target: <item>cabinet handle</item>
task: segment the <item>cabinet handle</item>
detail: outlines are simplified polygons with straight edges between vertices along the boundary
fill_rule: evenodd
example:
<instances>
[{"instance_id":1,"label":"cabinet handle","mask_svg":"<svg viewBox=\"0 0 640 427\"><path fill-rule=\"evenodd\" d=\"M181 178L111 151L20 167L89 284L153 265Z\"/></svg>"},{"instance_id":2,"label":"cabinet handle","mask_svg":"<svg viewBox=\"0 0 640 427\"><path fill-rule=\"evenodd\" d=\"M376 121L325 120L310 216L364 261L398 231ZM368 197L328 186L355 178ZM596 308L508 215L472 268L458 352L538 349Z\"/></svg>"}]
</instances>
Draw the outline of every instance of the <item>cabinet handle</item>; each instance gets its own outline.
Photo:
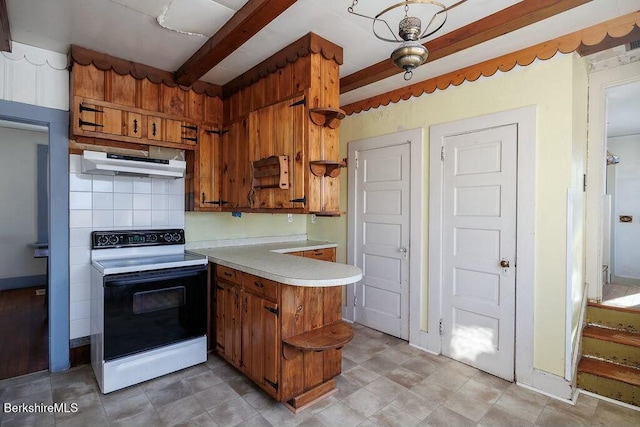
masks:
<instances>
[{"instance_id":1,"label":"cabinet handle","mask_svg":"<svg viewBox=\"0 0 640 427\"><path fill-rule=\"evenodd\" d=\"M134 133L138 134L138 123L137 119L134 119Z\"/></svg>"},{"instance_id":2,"label":"cabinet handle","mask_svg":"<svg viewBox=\"0 0 640 427\"><path fill-rule=\"evenodd\" d=\"M152 134L155 138L156 134L156 123L152 123Z\"/></svg>"},{"instance_id":3,"label":"cabinet handle","mask_svg":"<svg viewBox=\"0 0 640 427\"><path fill-rule=\"evenodd\" d=\"M322 256L323 254L324 253L320 251L316 251L315 253L314 251L314 256Z\"/></svg>"},{"instance_id":4,"label":"cabinet handle","mask_svg":"<svg viewBox=\"0 0 640 427\"><path fill-rule=\"evenodd\" d=\"M254 282L254 285L259 288L264 288L264 284L260 282L256 282L258 281Z\"/></svg>"},{"instance_id":5,"label":"cabinet handle","mask_svg":"<svg viewBox=\"0 0 640 427\"><path fill-rule=\"evenodd\" d=\"M223 274L227 277L231 277L234 276L230 273L225 271Z\"/></svg>"}]
</instances>

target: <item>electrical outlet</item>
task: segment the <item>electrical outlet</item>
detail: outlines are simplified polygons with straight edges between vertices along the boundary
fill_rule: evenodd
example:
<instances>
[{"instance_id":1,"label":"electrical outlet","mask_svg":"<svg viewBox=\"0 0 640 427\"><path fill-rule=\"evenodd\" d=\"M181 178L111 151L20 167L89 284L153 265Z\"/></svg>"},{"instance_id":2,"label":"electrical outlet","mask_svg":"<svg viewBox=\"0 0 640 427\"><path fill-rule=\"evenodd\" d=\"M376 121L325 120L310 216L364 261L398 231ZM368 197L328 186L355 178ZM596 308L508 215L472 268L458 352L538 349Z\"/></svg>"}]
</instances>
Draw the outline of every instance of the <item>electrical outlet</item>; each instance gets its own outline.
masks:
<instances>
[{"instance_id":1,"label":"electrical outlet","mask_svg":"<svg viewBox=\"0 0 640 427\"><path fill-rule=\"evenodd\" d=\"M315 224L316 222L316 216L315 214L311 214L310 220L311 224Z\"/></svg>"},{"instance_id":2,"label":"electrical outlet","mask_svg":"<svg viewBox=\"0 0 640 427\"><path fill-rule=\"evenodd\" d=\"M293 221L293 214L288 214L287 219L288 223L292 223Z\"/></svg>"}]
</instances>

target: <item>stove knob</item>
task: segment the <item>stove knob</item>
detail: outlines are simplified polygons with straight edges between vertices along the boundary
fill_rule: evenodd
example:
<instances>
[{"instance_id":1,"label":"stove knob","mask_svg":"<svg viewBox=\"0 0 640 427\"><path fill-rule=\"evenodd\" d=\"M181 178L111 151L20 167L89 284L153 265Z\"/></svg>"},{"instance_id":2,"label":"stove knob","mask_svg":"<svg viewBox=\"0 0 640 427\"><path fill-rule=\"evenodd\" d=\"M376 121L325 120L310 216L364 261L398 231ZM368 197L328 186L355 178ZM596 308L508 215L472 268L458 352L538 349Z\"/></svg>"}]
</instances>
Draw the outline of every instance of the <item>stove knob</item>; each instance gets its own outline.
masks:
<instances>
[{"instance_id":1,"label":"stove knob","mask_svg":"<svg viewBox=\"0 0 640 427\"><path fill-rule=\"evenodd\" d=\"M107 236L99 236L98 239L97 245L100 246L104 246L108 244L109 242L109 240Z\"/></svg>"},{"instance_id":2,"label":"stove knob","mask_svg":"<svg viewBox=\"0 0 640 427\"><path fill-rule=\"evenodd\" d=\"M178 232L172 234L173 238L173 239L175 242L179 242L181 239L180 233L176 233Z\"/></svg>"},{"instance_id":3,"label":"stove knob","mask_svg":"<svg viewBox=\"0 0 640 427\"><path fill-rule=\"evenodd\" d=\"M172 235L169 233L165 233L163 237L164 241L167 242L171 242L172 240Z\"/></svg>"},{"instance_id":4,"label":"stove knob","mask_svg":"<svg viewBox=\"0 0 640 427\"><path fill-rule=\"evenodd\" d=\"M149 240L152 242L156 242L158 238L159 237L155 234L151 234L150 236L149 234Z\"/></svg>"},{"instance_id":5,"label":"stove knob","mask_svg":"<svg viewBox=\"0 0 640 427\"><path fill-rule=\"evenodd\" d=\"M116 236L109 236L109 243L113 245L117 244L118 242L118 237Z\"/></svg>"}]
</instances>

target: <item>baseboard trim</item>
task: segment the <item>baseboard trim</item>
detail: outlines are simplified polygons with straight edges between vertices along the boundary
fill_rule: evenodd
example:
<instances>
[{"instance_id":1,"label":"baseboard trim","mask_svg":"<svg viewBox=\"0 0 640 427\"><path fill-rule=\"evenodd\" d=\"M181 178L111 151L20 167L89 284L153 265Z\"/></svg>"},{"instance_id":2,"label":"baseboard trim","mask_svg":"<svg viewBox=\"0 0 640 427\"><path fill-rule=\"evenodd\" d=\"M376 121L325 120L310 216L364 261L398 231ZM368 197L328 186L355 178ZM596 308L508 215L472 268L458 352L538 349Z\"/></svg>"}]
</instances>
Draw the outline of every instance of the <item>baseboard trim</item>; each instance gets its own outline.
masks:
<instances>
[{"instance_id":1,"label":"baseboard trim","mask_svg":"<svg viewBox=\"0 0 640 427\"><path fill-rule=\"evenodd\" d=\"M4 278L0 278L0 290L5 290L20 289L32 287L39 286L45 287L47 282L47 278L44 274L42 275L37 275L16 277Z\"/></svg>"},{"instance_id":2,"label":"baseboard trim","mask_svg":"<svg viewBox=\"0 0 640 427\"><path fill-rule=\"evenodd\" d=\"M567 380L563 377L533 368L532 385L518 384L562 401L575 401L576 397L575 389L572 385L572 382Z\"/></svg>"}]
</instances>

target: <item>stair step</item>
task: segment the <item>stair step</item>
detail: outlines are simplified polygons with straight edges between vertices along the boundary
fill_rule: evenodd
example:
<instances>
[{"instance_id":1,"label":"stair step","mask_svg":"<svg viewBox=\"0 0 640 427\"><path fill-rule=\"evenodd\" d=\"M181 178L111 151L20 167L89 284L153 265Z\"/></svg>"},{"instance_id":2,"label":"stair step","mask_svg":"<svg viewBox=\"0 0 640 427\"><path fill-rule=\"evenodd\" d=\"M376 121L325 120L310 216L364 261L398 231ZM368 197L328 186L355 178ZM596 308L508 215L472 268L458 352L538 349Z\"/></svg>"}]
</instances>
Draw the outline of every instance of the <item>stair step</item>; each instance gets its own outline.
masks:
<instances>
[{"instance_id":1,"label":"stair step","mask_svg":"<svg viewBox=\"0 0 640 427\"><path fill-rule=\"evenodd\" d=\"M611 361L618 364L628 365L636 368L640 368L640 334L592 326L587 326L583 331L582 353L583 355Z\"/></svg>"},{"instance_id":2,"label":"stair step","mask_svg":"<svg viewBox=\"0 0 640 427\"><path fill-rule=\"evenodd\" d=\"M595 326L586 326L583 331L584 336L631 346L640 348L640 334L621 330L604 328Z\"/></svg>"},{"instance_id":3,"label":"stair step","mask_svg":"<svg viewBox=\"0 0 640 427\"><path fill-rule=\"evenodd\" d=\"M640 369L616 364L587 357L582 357L578 365L578 387L585 390L620 401L628 403L636 406L640 406Z\"/></svg>"},{"instance_id":4,"label":"stair step","mask_svg":"<svg viewBox=\"0 0 640 427\"><path fill-rule=\"evenodd\" d=\"M586 319L588 324L602 325L608 328L623 330L635 333L640 333L640 311L633 309L620 307L606 306L595 303L587 303Z\"/></svg>"}]
</instances>

